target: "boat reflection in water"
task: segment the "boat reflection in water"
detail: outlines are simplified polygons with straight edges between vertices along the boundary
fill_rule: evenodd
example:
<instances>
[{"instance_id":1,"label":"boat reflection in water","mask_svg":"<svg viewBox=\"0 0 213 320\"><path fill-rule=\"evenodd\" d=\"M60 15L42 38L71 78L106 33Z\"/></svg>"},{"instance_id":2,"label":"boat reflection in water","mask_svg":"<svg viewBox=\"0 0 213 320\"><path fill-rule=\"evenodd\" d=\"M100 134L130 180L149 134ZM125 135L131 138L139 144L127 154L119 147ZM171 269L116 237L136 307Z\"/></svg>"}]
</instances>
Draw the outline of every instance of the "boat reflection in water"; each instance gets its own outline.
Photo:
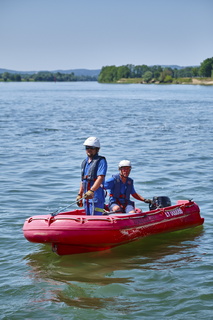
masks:
<instances>
[{"instance_id":1,"label":"boat reflection in water","mask_svg":"<svg viewBox=\"0 0 213 320\"><path fill-rule=\"evenodd\" d=\"M199 241L203 234L203 225L195 228L149 237L128 244L104 251L94 252L60 257L51 253L47 245L41 247L38 252L27 255L25 260L30 269L28 276L36 283L43 281L48 283L48 287L52 287L45 294L41 293L40 299L47 299L47 295L50 301L64 303L69 306L84 308L94 308L96 309L108 307L114 303L114 294L119 291L126 290L126 286L130 287L136 283L141 284L146 281L153 283L153 278L162 276L162 270L165 277L168 277L172 270L185 267L190 263L197 262L198 258L195 252L199 246ZM126 302L120 298L119 303L125 309Z\"/></svg>"}]
</instances>

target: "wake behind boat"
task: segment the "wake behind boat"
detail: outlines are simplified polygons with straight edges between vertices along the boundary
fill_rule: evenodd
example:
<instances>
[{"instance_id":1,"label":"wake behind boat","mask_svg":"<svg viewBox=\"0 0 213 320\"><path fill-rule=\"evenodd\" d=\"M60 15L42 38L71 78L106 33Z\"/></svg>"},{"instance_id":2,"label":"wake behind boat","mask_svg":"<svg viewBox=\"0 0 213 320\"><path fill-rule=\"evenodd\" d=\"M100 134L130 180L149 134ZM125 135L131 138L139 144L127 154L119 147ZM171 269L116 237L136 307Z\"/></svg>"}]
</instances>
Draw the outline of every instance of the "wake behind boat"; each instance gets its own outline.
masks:
<instances>
[{"instance_id":1,"label":"wake behind boat","mask_svg":"<svg viewBox=\"0 0 213 320\"><path fill-rule=\"evenodd\" d=\"M204 223L204 219L200 215L200 210L198 206L194 201L188 200L178 200L176 205L170 206L156 206L149 211L145 212L139 210L135 213L128 214L124 213L108 213L98 216L90 216L86 214L84 209L79 209L67 212L61 212L56 215L39 215L28 218L25 222L23 228L23 232L26 239L31 242L47 244L48 242L52 247L53 251L59 255L65 255L90 252L105 250L137 240L150 235L180 230L195 227ZM157 197L157 200L161 200L168 197Z\"/></svg>"}]
</instances>

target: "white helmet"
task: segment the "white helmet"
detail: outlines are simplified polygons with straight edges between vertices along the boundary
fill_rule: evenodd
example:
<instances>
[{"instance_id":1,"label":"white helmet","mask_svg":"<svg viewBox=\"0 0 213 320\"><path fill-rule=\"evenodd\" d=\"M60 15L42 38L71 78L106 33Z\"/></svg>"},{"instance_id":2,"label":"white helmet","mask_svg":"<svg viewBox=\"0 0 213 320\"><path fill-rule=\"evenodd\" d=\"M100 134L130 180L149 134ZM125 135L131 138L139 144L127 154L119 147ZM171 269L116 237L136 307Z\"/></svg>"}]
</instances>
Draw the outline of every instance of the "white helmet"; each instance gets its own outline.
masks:
<instances>
[{"instance_id":1,"label":"white helmet","mask_svg":"<svg viewBox=\"0 0 213 320\"><path fill-rule=\"evenodd\" d=\"M85 146L89 146L93 147L100 148L100 142L98 138L94 137L90 137L86 139L83 144Z\"/></svg>"},{"instance_id":2,"label":"white helmet","mask_svg":"<svg viewBox=\"0 0 213 320\"><path fill-rule=\"evenodd\" d=\"M131 167L131 162L128 160L124 160L120 161L119 165L119 169L122 167Z\"/></svg>"}]
</instances>

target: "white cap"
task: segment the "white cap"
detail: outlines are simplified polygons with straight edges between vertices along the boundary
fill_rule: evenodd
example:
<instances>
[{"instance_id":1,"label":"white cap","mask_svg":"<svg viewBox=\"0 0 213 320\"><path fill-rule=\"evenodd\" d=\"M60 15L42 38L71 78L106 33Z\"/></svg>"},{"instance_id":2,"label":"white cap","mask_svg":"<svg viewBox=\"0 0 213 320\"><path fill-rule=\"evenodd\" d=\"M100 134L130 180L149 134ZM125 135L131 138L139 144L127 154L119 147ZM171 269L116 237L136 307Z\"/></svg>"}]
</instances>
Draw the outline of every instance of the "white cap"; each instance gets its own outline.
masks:
<instances>
[{"instance_id":1,"label":"white cap","mask_svg":"<svg viewBox=\"0 0 213 320\"><path fill-rule=\"evenodd\" d=\"M122 167L131 167L131 162L128 160L124 160L120 161L119 165L119 169Z\"/></svg>"},{"instance_id":2,"label":"white cap","mask_svg":"<svg viewBox=\"0 0 213 320\"><path fill-rule=\"evenodd\" d=\"M100 142L98 138L94 137L90 137L86 139L83 144L85 146L90 146L98 148L100 148Z\"/></svg>"}]
</instances>

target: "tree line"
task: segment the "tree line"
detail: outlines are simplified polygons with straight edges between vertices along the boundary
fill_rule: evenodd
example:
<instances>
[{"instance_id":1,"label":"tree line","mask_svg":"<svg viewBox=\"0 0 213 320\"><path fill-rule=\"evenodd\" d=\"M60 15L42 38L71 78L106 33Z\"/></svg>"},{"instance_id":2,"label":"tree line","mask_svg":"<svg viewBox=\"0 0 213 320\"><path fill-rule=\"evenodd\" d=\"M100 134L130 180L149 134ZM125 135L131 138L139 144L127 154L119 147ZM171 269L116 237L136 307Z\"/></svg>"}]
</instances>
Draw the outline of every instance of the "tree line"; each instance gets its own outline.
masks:
<instances>
[{"instance_id":1,"label":"tree line","mask_svg":"<svg viewBox=\"0 0 213 320\"><path fill-rule=\"evenodd\" d=\"M178 69L169 67L164 67L157 65L152 66L148 66L144 64L135 66L131 64L121 66L117 67L115 65L102 67L101 71L98 77L96 76L83 76L85 75L77 76L73 72L69 74L59 73L61 72L54 73L46 71L42 71L34 74L17 74L6 72L0 74L0 81L29 81L52 82L62 82L85 81L97 81L101 83L111 83L116 82L124 78L127 79L140 79L141 82L150 83L148 82L171 83L178 83L178 79L186 78L203 77L213 77L213 57L205 59L198 67L187 67Z\"/></svg>"},{"instance_id":2,"label":"tree line","mask_svg":"<svg viewBox=\"0 0 213 320\"><path fill-rule=\"evenodd\" d=\"M116 82L122 79L133 79L140 78L143 82L147 83L151 82L168 83L174 83L180 78L208 77L213 77L213 57L205 60L201 63L199 67L188 67L177 69L178 68L164 67L166 68L156 65L152 66L142 65L137 65L135 66L130 64L117 67L113 65L111 66L106 66L102 67L101 71L97 80L102 83L111 83Z\"/></svg>"},{"instance_id":3,"label":"tree line","mask_svg":"<svg viewBox=\"0 0 213 320\"><path fill-rule=\"evenodd\" d=\"M33 74L15 74L7 72L0 74L0 81L29 81L50 82L64 82L85 81L97 81L97 77L95 76L86 76L80 75L82 76L76 76L73 72L69 74L59 73L61 72L54 73L43 71L44 72L40 72Z\"/></svg>"}]
</instances>

